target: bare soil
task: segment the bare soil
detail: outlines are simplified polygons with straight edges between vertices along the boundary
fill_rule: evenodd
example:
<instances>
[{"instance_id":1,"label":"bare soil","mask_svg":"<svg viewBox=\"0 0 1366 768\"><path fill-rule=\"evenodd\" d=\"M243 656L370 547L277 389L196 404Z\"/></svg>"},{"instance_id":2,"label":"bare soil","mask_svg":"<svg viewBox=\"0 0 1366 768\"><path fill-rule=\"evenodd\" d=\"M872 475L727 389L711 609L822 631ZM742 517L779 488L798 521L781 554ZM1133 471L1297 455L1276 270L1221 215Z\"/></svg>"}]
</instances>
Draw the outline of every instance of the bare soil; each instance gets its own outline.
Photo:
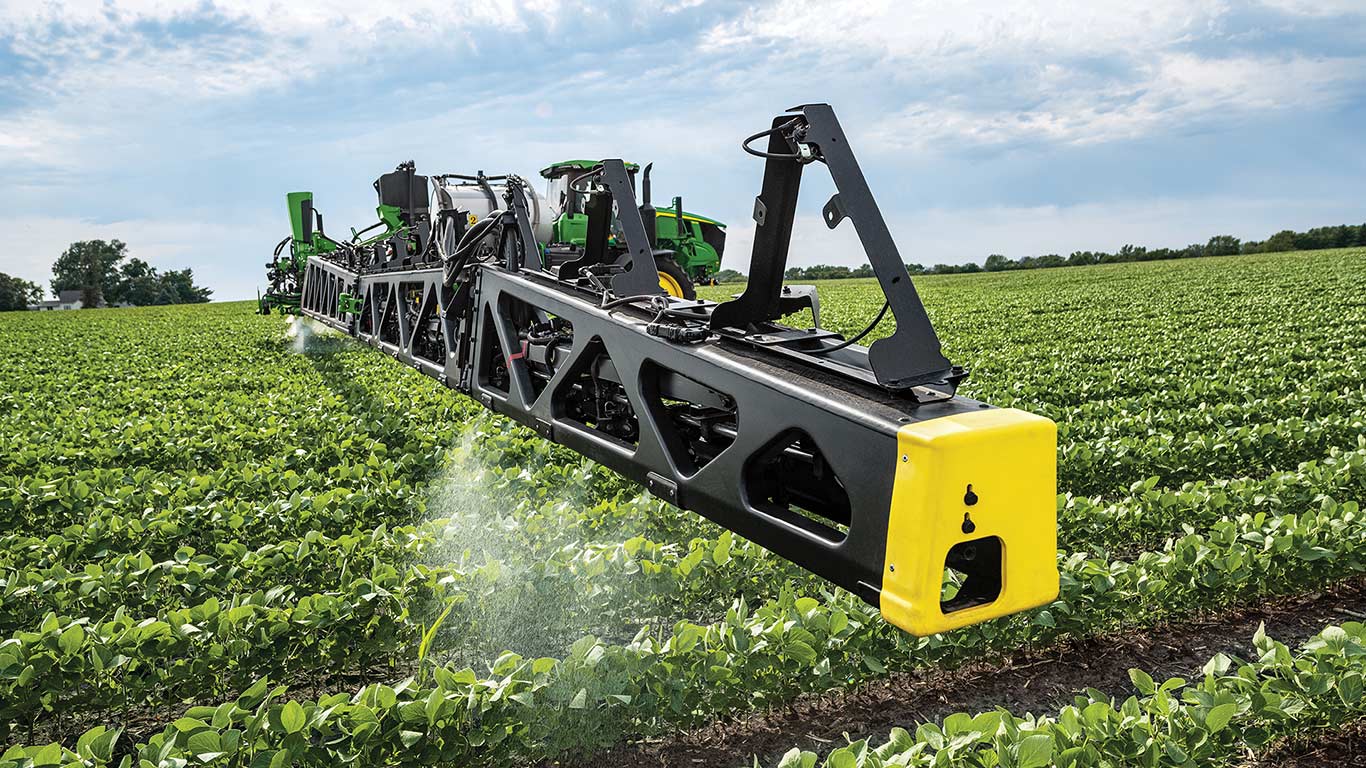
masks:
<instances>
[{"instance_id":1,"label":"bare soil","mask_svg":"<svg viewBox=\"0 0 1366 768\"><path fill-rule=\"evenodd\" d=\"M1366 579L1354 579L1323 591L1272 600L1229 613L1132 632L1072 642L987 663L970 664L951 671L929 669L891 675L851 689L803 697L788 707L722 719L699 729L615 747L591 757L543 764L563 768L714 767L751 765L756 755L761 765L769 765L793 746L822 753L851 739L883 740L892 726L913 727L920 722L937 721L957 711L974 713L1002 707L1016 714L1054 712L1089 687L1120 698L1133 693L1127 670L1140 667L1159 680L1175 676L1192 677L1217 652L1244 657L1250 655L1252 638L1259 624L1265 623L1268 635L1292 646L1315 635L1327 624L1366 619ZM1322 745L1323 749L1354 749L1359 754L1366 743L1365 731ZM1283 763L1276 765L1310 765L1318 762Z\"/></svg>"},{"instance_id":2,"label":"bare soil","mask_svg":"<svg viewBox=\"0 0 1366 768\"><path fill-rule=\"evenodd\" d=\"M1352 767L1366 767L1366 720L1358 720L1339 729L1315 731L1274 746L1252 762L1245 764L1245 768L1317 768L1321 766Z\"/></svg>"}]
</instances>

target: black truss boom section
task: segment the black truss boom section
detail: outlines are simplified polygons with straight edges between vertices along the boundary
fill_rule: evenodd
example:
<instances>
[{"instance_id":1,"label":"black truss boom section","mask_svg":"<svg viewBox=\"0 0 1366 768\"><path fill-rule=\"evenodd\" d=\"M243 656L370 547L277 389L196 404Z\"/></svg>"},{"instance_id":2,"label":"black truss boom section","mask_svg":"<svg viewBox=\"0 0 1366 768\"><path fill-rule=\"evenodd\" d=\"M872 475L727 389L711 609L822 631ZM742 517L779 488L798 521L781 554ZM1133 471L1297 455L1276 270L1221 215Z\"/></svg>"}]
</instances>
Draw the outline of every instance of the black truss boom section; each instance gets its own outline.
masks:
<instances>
[{"instance_id":1,"label":"black truss boom section","mask_svg":"<svg viewBox=\"0 0 1366 768\"><path fill-rule=\"evenodd\" d=\"M748 285L739 297L721 304L667 297L658 286L653 252L624 162L607 159L572 182L588 194L588 243L568 260L553 265L534 239L523 180L508 175L504 205L479 252L455 265L369 273L319 255L308 262L302 299L303 314L352 335L552 440L600 462L679 507L695 511L877 604L889 568L888 523L908 425L978 413L990 406L954 394L964 372L943 358L938 339L834 113L827 105L813 103L774 118L771 128L750 139L768 138L765 150L748 150L765 158L762 189L755 203L756 232ZM865 348L825 329L784 327L779 318L809 305L820 322L814 294L782 286L802 172L816 162L829 169L838 191L823 207L828 227L851 218L896 322L896 333ZM1000 588L1000 564L976 582ZM970 573L974 565L958 549L954 566ZM954 510L953 531L968 516ZM1051 496L1043 493L1044 512L1051 512Z\"/></svg>"}]
</instances>

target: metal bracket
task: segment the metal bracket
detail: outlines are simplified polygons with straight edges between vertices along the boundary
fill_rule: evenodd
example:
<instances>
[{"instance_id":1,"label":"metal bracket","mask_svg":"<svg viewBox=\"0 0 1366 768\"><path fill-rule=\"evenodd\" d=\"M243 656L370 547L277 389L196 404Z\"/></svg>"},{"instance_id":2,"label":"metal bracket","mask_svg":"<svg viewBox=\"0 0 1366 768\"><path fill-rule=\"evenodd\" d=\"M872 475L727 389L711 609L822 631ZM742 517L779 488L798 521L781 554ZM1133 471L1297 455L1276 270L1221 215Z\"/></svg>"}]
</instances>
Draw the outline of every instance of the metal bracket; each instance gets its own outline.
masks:
<instances>
[{"instance_id":1,"label":"metal bracket","mask_svg":"<svg viewBox=\"0 0 1366 768\"><path fill-rule=\"evenodd\" d=\"M763 184L756 206L756 224L748 283L742 295L717 307L712 316L712 327L750 330L778 319L784 312L782 291L802 171L807 164L798 144L814 148L812 158L825 164L838 191L823 207L823 221L832 229L846 218L853 219L863 249L874 270L896 322L896 331L889 337L873 342L868 349L868 362L880 387L901 392L917 385L943 381L953 374L953 366L942 354L940 344L884 220L832 108L825 104L802 105L774 118L767 148Z\"/></svg>"},{"instance_id":2,"label":"metal bracket","mask_svg":"<svg viewBox=\"0 0 1366 768\"><path fill-rule=\"evenodd\" d=\"M678 487L677 483L654 472L649 472L646 477L646 488L653 495L671 503L678 504Z\"/></svg>"},{"instance_id":3,"label":"metal bracket","mask_svg":"<svg viewBox=\"0 0 1366 768\"><path fill-rule=\"evenodd\" d=\"M793 313L809 307L812 311L813 321L813 327L818 329L821 327L820 318L821 311L818 291L814 285L784 285L780 298L780 310L784 315Z\"/></svg>"},{"instance_id":4,"label":"metal bracket","mask_svg":"<svg viewBox=\"0 0 1366 768\"><path fill-rule=\"evenodd\" d=\"M833 230L842 222L847 215L839 194L837 193L831 197L822 210L824 219L828 228Z\"/></svg>"},{"instance_id":5,"label":"metal bracket","mask_svg":"<svg viewBox=\"0 0 1366 768\"><path fill-rule=\"evenodd\" d=\"M514 214L514 221L521 248L509 248L506 257L506 268L511 271L518 271L525 263L535 263L540 268L544 268L543 258L533 229L530 222L529 208L525 191L525 182L519 177L510 174L505 181L507 187L506 200ZM535 257L534 262L529 259L530 255Z\"/></svg>"},{"instance_id":6,"label":"metal bracket","mask_svg":"<svg viewBox=\"0 0 1366 768\"><path fill-rule=\"evenodd\" d=\"M608 262L607 242L613 216L620 225L624 239L624 250L613 265L625 270L611 276L611 291L618 297L663 294L653 259L654 250L639 211L630 177L621 159L603 159L599 174L600 188L590 195L586 208L588 218L584 256L561 266L560 279L573 279L589 267Z\"/></svg>"}]
</instances>

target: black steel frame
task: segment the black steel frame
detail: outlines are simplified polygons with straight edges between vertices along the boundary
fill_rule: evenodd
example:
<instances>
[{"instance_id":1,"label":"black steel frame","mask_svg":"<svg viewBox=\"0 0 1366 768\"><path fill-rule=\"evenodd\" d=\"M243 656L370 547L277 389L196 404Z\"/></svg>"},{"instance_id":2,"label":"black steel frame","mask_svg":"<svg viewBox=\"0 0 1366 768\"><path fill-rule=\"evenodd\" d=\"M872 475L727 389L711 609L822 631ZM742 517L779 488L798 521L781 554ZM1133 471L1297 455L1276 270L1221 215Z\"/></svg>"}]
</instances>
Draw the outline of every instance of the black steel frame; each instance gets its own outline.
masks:
<instances>
[{"instance_id":1,"label":"black steel frame","mask_svg":"<svg viewBox=\"0 0 1366 768\"><path fill-rule=\"evenodd\" d=\"M507 218L487 259L467 266L456 287L447 287L441 267L361 274L321 258L311 259L305 276L303 313L360 339L517 421L645 486L651 493L682 508L693 510L877 604L883 570L899 429L908 423L979 410L988 405L953 394L962 372L948 363L835 116L827 105L807 105L774 119L761 193L755 204L757 229L748 287L738 299L722 304L665 298L652 269L634 269L636 258L654 258L624 165L618 160L603 161L590 197L589 244L581 258L552 271L540 262L520 184L509 183ZM781 286L803 164L823 161L840 191L824 206L829 227L852 218L897 322L897 333L864 349L826 331L786 328L775 321L793 306ZM605 230L614 202L627 246L613 257L605 249ZM358 314L341 312L336 299L341 292L364 297Z\"/></svg>"}]
</instances>

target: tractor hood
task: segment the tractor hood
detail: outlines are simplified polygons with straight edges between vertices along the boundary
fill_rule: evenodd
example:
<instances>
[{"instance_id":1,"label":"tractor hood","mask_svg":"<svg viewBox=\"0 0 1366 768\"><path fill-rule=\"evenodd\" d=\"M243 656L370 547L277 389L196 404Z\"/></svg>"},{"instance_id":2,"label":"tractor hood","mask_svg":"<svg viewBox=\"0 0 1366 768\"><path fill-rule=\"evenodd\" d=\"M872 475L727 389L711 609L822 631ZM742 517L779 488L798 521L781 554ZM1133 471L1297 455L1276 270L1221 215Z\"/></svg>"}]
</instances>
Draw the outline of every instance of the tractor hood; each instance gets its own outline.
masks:
<instances>
[{"instance_id":1,"label":"tractor hood","mask_svg":"<svg viewBox=\"0 0 1366 768\"><path fill-rule=\"evenodd\" d=\"M725 224L714 219L696 214L685 210L683 216L685 220L694 221L704 224L709 224L724 228ZM656 215L661 218L675 216L675 209L672 207L656 207Z\"/></svg>"}]
</instances>

